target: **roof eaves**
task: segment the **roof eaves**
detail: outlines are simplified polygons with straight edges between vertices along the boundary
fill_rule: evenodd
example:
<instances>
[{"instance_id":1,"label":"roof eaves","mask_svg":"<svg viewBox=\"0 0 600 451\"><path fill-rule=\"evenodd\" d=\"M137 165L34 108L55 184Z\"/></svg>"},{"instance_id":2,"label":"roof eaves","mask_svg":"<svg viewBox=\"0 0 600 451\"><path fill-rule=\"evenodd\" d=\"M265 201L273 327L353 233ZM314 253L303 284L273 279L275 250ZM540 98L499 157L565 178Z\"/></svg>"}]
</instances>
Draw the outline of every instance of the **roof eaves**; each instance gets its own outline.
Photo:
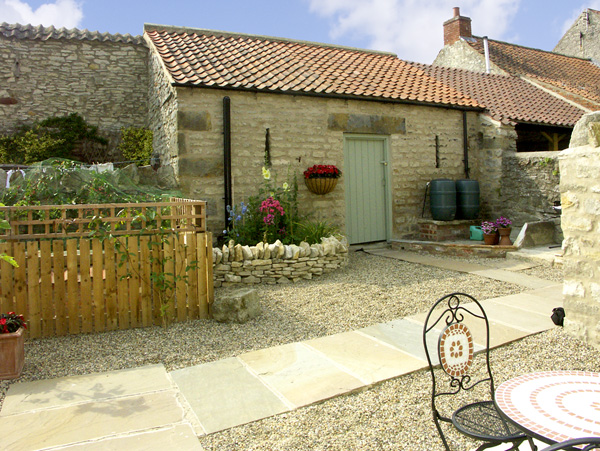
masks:
<instances>
[{"instance_id":1,"label":"roof eaves","mask_svg":"<svg viewBox=\"0 0 600 451\"><path fill-rule=\"evenodd\" d=\"M397 103L458 110L465 111L474 111L481 112L487 110L482 106L460 105L456 104L436 102L421 101L399 98L393 98L382 96L372 96L332 93L333 92L294 91L278 89L260 89L253 87L238 87L230 85L224 86L201 84L203 83L181 83L173 80L172 86L176 87L197 88L240 91L250 92L300 96L320 97L353 100L372 101L384 103ZM464 97L475 102L475 100L467 96Z\"/></svg>"}]
</instances>

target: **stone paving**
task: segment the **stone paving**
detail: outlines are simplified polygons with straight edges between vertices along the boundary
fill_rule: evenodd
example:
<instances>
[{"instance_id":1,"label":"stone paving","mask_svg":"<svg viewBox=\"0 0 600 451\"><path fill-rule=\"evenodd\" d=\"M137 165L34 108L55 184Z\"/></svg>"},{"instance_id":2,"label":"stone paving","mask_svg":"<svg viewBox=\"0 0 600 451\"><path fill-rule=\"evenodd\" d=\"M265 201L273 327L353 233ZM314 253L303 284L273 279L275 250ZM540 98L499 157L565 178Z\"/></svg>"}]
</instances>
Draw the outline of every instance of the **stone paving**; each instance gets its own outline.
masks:
<instances>
[{"instance_id":1,"label":"stone paving","mask_svg":"<svg viewBox=\"0 0 600 451\"><path fill-rule=\"evenodd\" d=\"M161 364L107 373L14 384L10 387L0 415L0 431L4 449L19 450L62 449L202 449L196 437L275 415L366 387L384 380L400 376L426 367L422 343L422 322L426 313L352 331L246 353L239 356L168 372ZM562 285L507 270L512 263L505 264L505 269L491 269L469 263L443 260L407 252L378 249L369 252L379 255L466 272L523 285L523 294L484 300L483 305L490 319L492 346L498 346L554 327L550 317L552 308L562 304ZM516 260L512 266L525 264Z\"/></svg>"}]
</instances>

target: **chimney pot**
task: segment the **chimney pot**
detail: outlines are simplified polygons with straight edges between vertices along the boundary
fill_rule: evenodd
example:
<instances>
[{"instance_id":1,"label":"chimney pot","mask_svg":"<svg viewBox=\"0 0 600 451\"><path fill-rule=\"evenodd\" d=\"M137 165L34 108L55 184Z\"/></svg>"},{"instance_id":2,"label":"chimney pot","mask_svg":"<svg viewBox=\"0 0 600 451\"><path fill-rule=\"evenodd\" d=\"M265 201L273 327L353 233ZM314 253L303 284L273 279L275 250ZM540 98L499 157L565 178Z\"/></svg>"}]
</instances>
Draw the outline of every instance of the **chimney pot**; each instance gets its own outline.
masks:
<instances>
[{"instance_id":1,"label":"chimney pot","mask_svg":"<svg viewBox=\"0 0 600 451\"><path fill-rule=\"evenodd\" d=\"M458 7L454 7L453 10L453 16L455 17L459 17L460 15L460 8Z\"/></svg>"}]
</instances>

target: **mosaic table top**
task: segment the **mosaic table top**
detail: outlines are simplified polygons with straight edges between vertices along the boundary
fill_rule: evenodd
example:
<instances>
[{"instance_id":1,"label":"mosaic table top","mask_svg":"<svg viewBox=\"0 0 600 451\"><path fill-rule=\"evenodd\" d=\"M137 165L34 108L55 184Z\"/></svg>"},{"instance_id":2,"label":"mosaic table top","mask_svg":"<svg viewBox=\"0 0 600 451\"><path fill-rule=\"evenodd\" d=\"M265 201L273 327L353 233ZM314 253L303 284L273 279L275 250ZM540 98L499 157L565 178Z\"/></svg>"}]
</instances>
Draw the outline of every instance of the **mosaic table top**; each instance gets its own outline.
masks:
<instances>
[{"instance_id":1,"label":"mosaic table top","mask_svg":"<svg viewBox=\"0 0 600 451\"><path fill-rule=\"evenodd\" d=\"M551 371L527 374L507 381L498 387L495 394L495 401L499 409L512 421L538 438L553 442L561 442L569 439L588 436L600 436L600 373L576 371Z\"/></svg>"}]
</instances>

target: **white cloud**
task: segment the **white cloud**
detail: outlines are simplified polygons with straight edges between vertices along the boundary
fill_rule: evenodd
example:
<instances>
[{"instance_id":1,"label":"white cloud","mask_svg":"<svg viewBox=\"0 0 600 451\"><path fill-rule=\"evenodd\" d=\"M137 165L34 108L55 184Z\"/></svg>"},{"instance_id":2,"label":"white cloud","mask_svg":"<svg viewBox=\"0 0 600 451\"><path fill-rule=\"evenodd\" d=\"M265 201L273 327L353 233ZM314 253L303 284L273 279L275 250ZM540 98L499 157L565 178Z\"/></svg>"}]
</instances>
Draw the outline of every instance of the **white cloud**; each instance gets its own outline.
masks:
<instances>
[{"instance_id":1,"label":"white cloud","mask_svg":"<svg viewBox=\"0 0 600 451\"><path fill-rule=\"evenodd\" d=\"M0 22L40 25L48 26L52 25L58 28L63 27L71 28L80 26L83 16L82 6L75 0L57 0L53 3L49 2L41 5L35 10L26 2L21 0L0 0Z\"/></svg>"},{"instance_id":2,"label":"white cloud","mask_svg":"<svg viewBox=\"0 0 600 451\"><path fill-rule=\"evenodd\" d=\"M323 17L329 18L332 22L331 37L335 39L341 36L351 36L368 40L370 48L395 52L401 59L426 63L431 63L443 45L443 22L451 18L457 0L308 0L311 12ZM473 35L487 35L495 39L504 39L510 23L516 14L521 0L461 0L461 14L472 19Z\"/></svg>"}]
</instances>

